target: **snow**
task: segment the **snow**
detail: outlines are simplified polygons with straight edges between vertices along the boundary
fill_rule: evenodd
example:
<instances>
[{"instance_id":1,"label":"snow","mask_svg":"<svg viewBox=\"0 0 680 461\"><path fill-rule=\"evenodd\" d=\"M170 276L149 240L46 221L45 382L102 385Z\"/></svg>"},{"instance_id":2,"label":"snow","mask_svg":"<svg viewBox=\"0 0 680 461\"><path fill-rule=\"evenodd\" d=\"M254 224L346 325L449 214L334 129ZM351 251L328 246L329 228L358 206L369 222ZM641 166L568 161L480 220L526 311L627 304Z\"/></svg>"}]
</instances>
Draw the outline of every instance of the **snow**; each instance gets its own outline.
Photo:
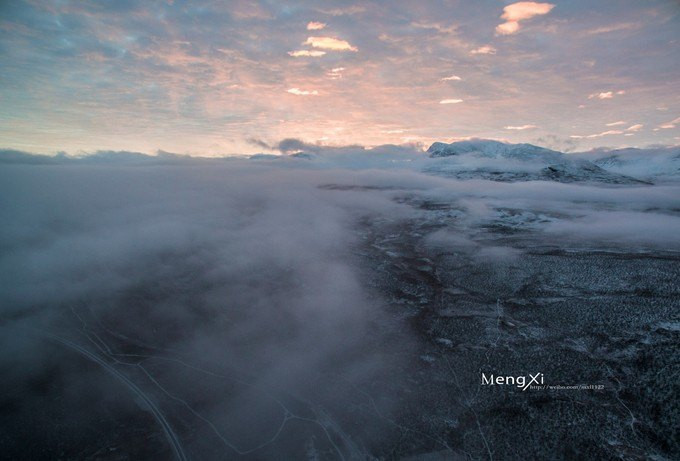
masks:
<instances>
[{"instance_id":1,"label":"snow","mask_svg":"<svg viewBox=\"0 0 680 461\"><path fill-rule=\"evenodd\" d=\"M598 150L576 154L580 158L591 160L595 164L609 171L631 176L650 181L665 181L680 177L680 146L662 147L644 149L631 148L612 150Z\"/></svg>"},{"instance_id":2,"label":"snow","mask_svg":"<svg viewBox=\"0 0 680 461\"><path fill-rule=\"evenodd\" d=\"M427 172L464 179L478 178L499 181L517 181L540 180L563 182L600 182L616 184L632 184L642 182L634 178L620 173L608 171L585 158L573 156L530 144L512 144L489 140L471 140L448 144L436 142L427 150L434 163L426 167Z\"/></svg>"}]
</instances>

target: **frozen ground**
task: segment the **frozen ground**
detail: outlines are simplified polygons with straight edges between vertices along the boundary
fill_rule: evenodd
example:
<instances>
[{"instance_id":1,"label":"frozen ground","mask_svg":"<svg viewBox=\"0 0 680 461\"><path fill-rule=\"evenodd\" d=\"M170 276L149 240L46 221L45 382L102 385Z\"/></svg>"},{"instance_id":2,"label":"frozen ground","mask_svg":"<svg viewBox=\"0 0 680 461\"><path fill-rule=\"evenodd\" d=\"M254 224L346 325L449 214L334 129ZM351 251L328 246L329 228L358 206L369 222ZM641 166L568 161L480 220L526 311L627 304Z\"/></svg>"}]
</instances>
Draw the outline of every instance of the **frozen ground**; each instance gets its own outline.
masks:
<instances>
[{"instance_id":1,"label":"frozen ground","mask_svg":"<svg viewBox=\"0 0 680 461\"><path fill-rule=\"evenodd\" d=\"M432 147L429 154L390 145L374 149L301 147L296 157L214 160L104 153L85 159L43 159L5 151L0 158L0 293L1 313L0 456L7 459L522 459L677 459L680 454L678 398L680 315L680 189L677 149L602 151L567 156L533 146L476 141ZM592 385L595 389L521 389L515 386L481 386L481 373L509 376L543 373L546 386Z\"/></svg>"}]
</instances>

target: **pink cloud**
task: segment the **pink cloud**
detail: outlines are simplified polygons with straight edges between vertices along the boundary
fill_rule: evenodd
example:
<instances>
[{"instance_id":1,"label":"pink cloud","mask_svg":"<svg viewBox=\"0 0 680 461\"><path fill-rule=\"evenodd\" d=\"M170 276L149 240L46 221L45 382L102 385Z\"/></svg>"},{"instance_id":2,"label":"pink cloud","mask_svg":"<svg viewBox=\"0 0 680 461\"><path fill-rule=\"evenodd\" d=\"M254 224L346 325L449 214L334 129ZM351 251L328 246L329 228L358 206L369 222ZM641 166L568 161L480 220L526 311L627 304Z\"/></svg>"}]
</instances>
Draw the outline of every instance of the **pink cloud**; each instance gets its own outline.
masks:
<instances>
[{"instance_id":1,"label":"pink cloud","mask_svg":"<svg viewBox=\"0 0 680 461\"><path fill-rule=\"evenodd\" d=\"M315 50L297 50L293 51L289 51L288 54L289 55L293 57L320 57L325 55L326 53L325 51Z\"/></svg>"},{"instance_id":2,"label":"pink cloud","mask_svg":"<svg viewBox=\"0 0 680 461\"><path fill-rule=\"evenodd\" d=\"M325 23L312 21L307 24L307 30L319 30L323 29L328 25Z\"/></svg>"},{"instance_id":3,"label":"pink cloud","mask_svg":"<svg viewBox=\"0 0 680 461\"><path fill-rule=\"evenodd\" d=\"M306 41L302 44L322 49L336 51L350 51L357 52L358 48L352 45L347 41L331 37L318 37L308 37Z\"/></svg>"},{"instance_id":4,"label":"pink cloud","mask_svg":"<svg viewBox=\"0 0 680 461\"><path fill-rule=\"evenodd\" d=\"M614 135L618 135L623 134L623 131L617 130L610 130L595 134L585 135L572 135L569 137L576 139L590 139L597 138L605 136Z\"/></svg>"},{"instance_id":5,"label":"pink cloud","mask_svg":"<svg viewBox=\"0 0 680 461\"><path fill-rule=\"evenodd\" d=\"M317 90L302 90L298 88L291 88L286 91L289 93L300 96L315 96L319 94Z\"/></svg>"},{"instance_id":6,"label":"pink cloud","mask_svg":"<svg viewBox=\"0 0 680 461\"><path fill-rule=\"evenodd\" d=\"M625 90L621 90L614 92L615 91L611 91L596 93L590 94L587 99L593 99L595 98L603 100L604 99L611 99L616 95L621 95L625 94Z\"/></svg>"},{"instance_id":7,"label":"pink cloud","mask_svg":"<svg viewBox=\"0 0 680 461\"><path fill-rule=\"evenodd\" d=\"M514 130L521 131L536 128L536 125L528 124L524 124L526 125L516 126L505 126L504 129L509 130Z\"/></svg>"},{"instance_id":8,"label":"pink cloud","mask_svg":"<svg viewBox=\"0 0 680 461\"><path fill-rule=\"evenodd\" d=\"M470 51L470 54L474 55L479 54L496 54L497 50L493 47L489 45L485 45Z\"/></svg>"},{"instance_id":9,"label":"pink cloud","mask_svg":"<svg viewBox=\"0 0 680 461\"><path fill-rule=\"evenodd\" d=\"M497 35L508 35L516 33L520 28L520 21L526 20L539 15L544 15L550 12L556 5L548 3L526 2L518 2L505 6L501 19L507 21L495 27Z\"/></svg>"}]
</instances>

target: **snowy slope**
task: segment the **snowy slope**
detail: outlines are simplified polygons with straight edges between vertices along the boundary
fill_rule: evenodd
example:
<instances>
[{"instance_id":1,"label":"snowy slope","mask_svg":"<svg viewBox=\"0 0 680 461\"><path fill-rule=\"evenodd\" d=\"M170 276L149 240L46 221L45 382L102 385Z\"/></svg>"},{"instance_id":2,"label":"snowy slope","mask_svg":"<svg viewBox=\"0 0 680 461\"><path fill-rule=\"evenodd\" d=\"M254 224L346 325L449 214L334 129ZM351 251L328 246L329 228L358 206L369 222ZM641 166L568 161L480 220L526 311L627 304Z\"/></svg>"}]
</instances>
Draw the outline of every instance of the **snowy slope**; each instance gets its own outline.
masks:
<instances>
[{"instance_id":1,"label":"snowy slope","mask_svg":"<svg viewBox=\"0 0 680 461\"><path fill-rule=\"evenodd\" d=\"M654 182L680 179L680 146L642 149L632 148L609 150L597 150L576 154L578 158L590 160L595 164L611 172L627 175Z\"/></svg>"},{"instance_id":2,"label":"snowy slope","mask_svg":"<svg viewBox=\"0 0 680 461\"><path fill-rule=\"evenodd\" d=\"M471 140L448 144L439 142L433 143L427 151L434 162L425 168L426 172L464 179L480 178L501 181L514 181L545 180L563 182L600 182L616 184L632 184L645 182L630 176L607 170L584 158L565 154L552 150L529 144L509 144L491 140Z\"/></svg>"}]
</instances>

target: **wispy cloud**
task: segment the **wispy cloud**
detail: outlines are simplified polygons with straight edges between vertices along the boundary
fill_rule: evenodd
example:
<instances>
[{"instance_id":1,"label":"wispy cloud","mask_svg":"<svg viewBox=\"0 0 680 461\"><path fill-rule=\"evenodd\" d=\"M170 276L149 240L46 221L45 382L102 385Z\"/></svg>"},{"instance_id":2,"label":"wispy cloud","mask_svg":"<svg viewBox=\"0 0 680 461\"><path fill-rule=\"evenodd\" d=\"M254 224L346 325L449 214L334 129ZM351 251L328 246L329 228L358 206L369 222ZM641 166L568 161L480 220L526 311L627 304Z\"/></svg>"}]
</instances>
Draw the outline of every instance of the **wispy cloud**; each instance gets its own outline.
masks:
<instances>
[{"instance_id":1,"label":"wispy cloud","mask_svg":"<svg viewBox=\"0 0 680 461\"><path fill-rule=\"evenodd\" d=\"M308 37L306 41L302 44L322 49L336 51L350 51L357 52L358 48L352 45L345 40L335 38L331 37Z\"/></svg>"},{"instance_id":2,"label":"wispy cloud","mask_svg":"<svg viewBox=\"0 0 680 461\"><path fill-rule=\"evenodd\" d=\"M644 125L642 124L634 124L626 129L625 131L630 132L634 132L638 131L643 128Z\"/></svg>"},{"instance_id":3,"label":"wispy cloud","mask_svg":"<svg viewBox=\"0 0 680 461\"><path fill-rule=\"evenodd\" d=\"M556 5L548 3L526 2L517 2L504 7L504 12L500 18L506 21L496 27L496 33L500 35L509 35L518 32L520 28L520 21L526 20L539 15L544 15L550 12Z\"/></svg>"},{"instance_id":4,"label":"wispy cloud","mask_svg":"<svg viewBox=\"0 0 680 461\"><path fill-rule=\"evenodd\" d=\"M516 130L520 131L537 128L536 127L536 125L528 124L524 124L526 125L516 126L505 126L504 129L509 130Z\"/></svg>"},{"instance_id":5,"label":"wispy cloud","mask_svg":"<svg viewBox=\"0 0 680 461\"><path fill-rule=\"evenodd\" d=\"M617 130L609 130L603 132L594 134L586 135L572 135L569 137L576 139L590 139L602 137L612 135L619 135L624 133L623 131Z\"/></svg>"},{"instance_id":6,"label":"wispy cloud","mask_svg":"<svg viewBox=\"0 0 680 461\"><path fill-rule=\"evenodd\" d=\"M306 27L308 31L309 30L319 30L323 29L328 25L325 23L312 21L308 23Z\"/></svg>"},{"instance_id":7,"label":"wispy cloud","mask_svg":"<svg viewBox=\"0 0 680 461\"><path fill-rule=\"evenodd\" d=\"M461 81L462 79L462 78L456 75L453 75L439 79L442 81Z\"/></svg>"},{"instance_id":8,"label":"wispy cloud","mask_svg":"<svg viewBox=\"0 0 680 461\"><path fill-rule=\"evenodd\" d=\"M617 121L615 122L607 123L606 126L610 127L624 125L627 123L624 121Z\"/></svg>"},{"instance_id":9,"label":"wispy cloud","mask_svg":"<svg viewBox=\"0 0 680 461\"><path fill-rule=\"evenodd\" d=\"M621 95L625 94L625 90L620 90L615 92L613 91L602 92L590 94L587 99L595 99L595 98L603 100L604 99L611 99L616 95Z\"/></svg>"},{"instance_id":10,"label":"wispy cloud","mask_svg":"<svg viewBox=\"0 0 680 461\"><path fill-rule=\"evenodd\" d=\"M669 122L662 124L657 128L661 129L670 129L675 128L677 124L680 124L680 117L677 118ZM656 131L659 129L655 130Z\"/></svg>"},{"instance_id":11,"label":"wispy cloud","mask_svg":"<svg viewBox=\"0 0 680 461\"><path fill-rule=\"evenodd\" d=\"M288 54L289 55L293 57L320 57L325 55L326 53L325 51L317 50L297 50L293 51L289 51Z\"/></svg>"},{"instance_id":12,"label":"wispy cloud","mask_svg":"<svg viewBox=\"0 0 680 461\"><path fill-rule=\"evenodd\" d=\"M618 23L620 24L615 24L597 27L598 28L591 29L586 32L588 35L592 35L608 33L617 31L630 30L640 29L642 25L638 23Z\"/></svg>"},{"instance_id":13,"label":"wispy cloud","mask_svg":"<svg viewBox=\"0 0 680 461\"><path fill-rule=\"evenodd\" d=\"M461 99L444 99L439 101L439 104L455 104L463 102L463 100Z\"/></svg>"},{"instance_id":14,"label":"wispy cloud","mask_svg":"<svg viewBox=\"0 0 680 461\"><path fill-rule=\"evenodd\" d=\"M291 88L287 90L287 92L295 95L304 96L314 96L319 94L317 90L313 90L309 91L310 90L302 90L298 88Z\"/></svg>"},{"instance_id":15,"label":"wispy cloud","mask_svg":"<svg viewBox=\"0 0 680 461\"><path fill-rule=\"evenodd\" d=\"M435 30L441 33L446 34L451 34L456 32L458 26L452 25L443 25L439 23L423 22L414 22L410 24L416 28L422 29L426 29Z\"/></svg>"},{"instance_id":16,"label":"wispy cloud","mask_svg":"<svg viewBox=\"0 0 680 461\"><path fill-rule=\"evenodd\" d=\"M366 9L364 6L356 5L346 7L342 8L337 8L329 10L322 10L320 11L328 15L335 16L352 15L361 13L365 11Z\"/></svg>"},{"instance_id":17,"label":"wispy cloud","mask_svg":"<svg viewBox=\"0 0 680 461\"><path fill-rule=\"evenodd\" d=\"M330 77L332 79L338 79L342 78L342 72L346 69L343 67L337 67L328 71L326 75Z\"/></svg>"},{"instance_id":18,"label":"wispy cloud","mask_svg":"<svg viewBox=\"0 0 680 461\"><path fill-rule=\"evenodd\" d=\"M478 48L474 49L470 51L470 54L474 55L479 54L496 54L497 50L493 47L489 45L485 45Z\"/></svg>"}]
</instances>

